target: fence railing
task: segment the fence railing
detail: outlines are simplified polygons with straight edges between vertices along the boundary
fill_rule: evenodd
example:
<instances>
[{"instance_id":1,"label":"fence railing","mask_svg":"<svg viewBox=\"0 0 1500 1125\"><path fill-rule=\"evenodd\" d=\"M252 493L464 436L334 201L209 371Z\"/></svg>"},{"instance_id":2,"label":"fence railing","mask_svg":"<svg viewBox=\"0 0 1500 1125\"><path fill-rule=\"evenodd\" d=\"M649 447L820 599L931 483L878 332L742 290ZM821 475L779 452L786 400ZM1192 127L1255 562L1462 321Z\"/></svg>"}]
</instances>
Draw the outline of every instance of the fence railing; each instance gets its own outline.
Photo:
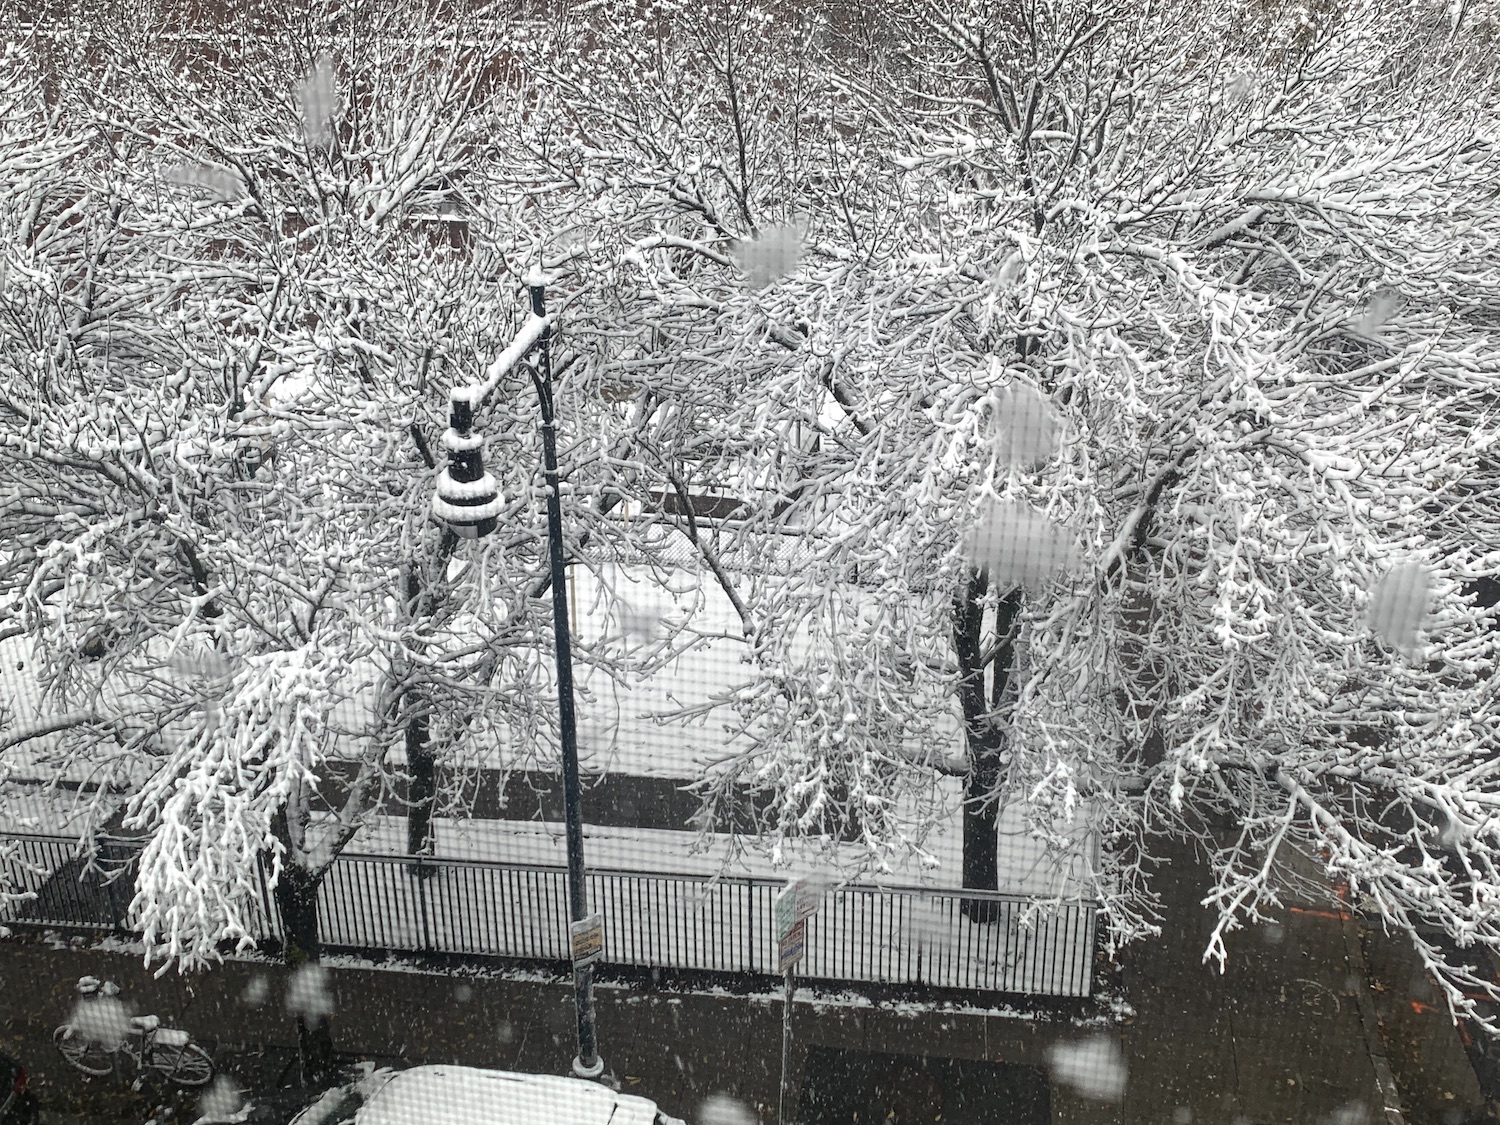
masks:
<instances>
[{"instance_id":1,"label":"fence railing","mask_svg":"<svg viewBox=\"0 0 1500 1125\"><path fill-rule=\"evenodd\" d=\"M133 894L134 857L138 849L107 843L100 845L96 859L92 864L81 855L77 838L20 834L0 836L0 895L21 897L0 912L0 923L35 923L103 930L121 929Z\"/></svg>"},{"instance_id":2,"label":"fence railing","mask_svg":"<svg viewBox=\"0 0 1500 1125\"><path fill-rule=\"evenodd\" d=\"M1088 902L1045 902L1017 896L969 890L855 885L832 889L809 922L801 977L827 982L910 985L1053 997L1084 997L1090 992L1096 937L1095 904ZM320 937L329 949L455 954L533 961L567 961L568 944L566 868L470 860L345 854L335 861L319 887ZM603 915L605 962L619 966L764 975L777 972L774 903L784 884L773 880L595 869L587 877L590 907ZM77 857L77 842L59 838L14 836L0 842L0 878L36 895L6 911L10 923L126 930L132 874L123 856L112 857L124 873L111 884ZM280 921L269 886L264 880L248 911L261 939L280 938Z\"/></svg>"}]
</instances>

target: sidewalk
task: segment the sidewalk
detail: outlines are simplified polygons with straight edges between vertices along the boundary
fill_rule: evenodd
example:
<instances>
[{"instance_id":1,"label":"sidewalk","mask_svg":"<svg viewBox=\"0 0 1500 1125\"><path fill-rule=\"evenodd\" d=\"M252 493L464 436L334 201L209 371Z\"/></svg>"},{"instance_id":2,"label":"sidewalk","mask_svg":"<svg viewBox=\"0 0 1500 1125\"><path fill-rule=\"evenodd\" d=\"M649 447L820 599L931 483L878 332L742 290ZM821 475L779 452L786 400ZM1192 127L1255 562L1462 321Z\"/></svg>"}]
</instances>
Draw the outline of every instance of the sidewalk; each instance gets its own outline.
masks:
<instances>
[{"instance_id":1,"label":"sidewalk","mask_svg":"<svg viewBox=\"0 0 1500 1125\"><path fill-rule=\"evenodd\" d=\"M943 1125L988 1121L1149 1125L1392 1124L1380 1078L1384 1048L1366 987L1358 934L1340 912L1312 905L1290 908L1280 926L1232 935L1229 969L1222 975L1199 961L1210 921L1198 903L1202 871L1174 856L1164 936L1123 956L1118 986L1083 1009L927 1011L800 992L795 1007L791 1065L804 1125L859 1120L927 1120L919 1106L943 1111ZM129 1000L190 1030L242 1081L263 1088L289 1058L295 1032L279 1006L286 975L278 965L239 960L195 979L153 978L128 953L29 939L0 943L0 1047L23 1057L47 1106L128 1125L138 1104L69 1073L50 1045L51 1031L70 1011L72 982L85 971L118 980ZM568 983L499 975L434 975L333 961L336 1044L352 1055L563 1073L573 1054L571 995ZM631 990L605 983L598 990L600 1050L625 1089L652 1097L667 1111L695 1123L704 1098L723 1092L747 1105L763 1125L775 1125L783 1006L776 990L752 997ZM1388 1069L1452 1085L1462 1073L1424 1070L1422 1060L1399 1058ZM1473 1109L1463 1089L1435 1089L1432 1096L1459 1115ZM1051 1050L1071 1044L1074 1067L1052 1071ZM1120 1095L1111 1044L1117 1044L1129 1076ZM249 1005L259 987L265 1002Z\"/></svg>"}]
</instances>

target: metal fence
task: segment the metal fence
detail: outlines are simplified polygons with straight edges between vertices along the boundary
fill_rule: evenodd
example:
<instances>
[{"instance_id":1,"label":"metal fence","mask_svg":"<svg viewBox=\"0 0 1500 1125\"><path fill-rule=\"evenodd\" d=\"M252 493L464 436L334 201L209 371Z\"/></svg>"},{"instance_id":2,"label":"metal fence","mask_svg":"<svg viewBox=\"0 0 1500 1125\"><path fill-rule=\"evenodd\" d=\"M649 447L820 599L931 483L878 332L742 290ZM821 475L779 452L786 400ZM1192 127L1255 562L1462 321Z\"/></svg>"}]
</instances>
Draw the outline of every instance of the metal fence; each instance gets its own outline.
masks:
<instances>
[{"instance_id":1,"label":"metal fence","mask_svg":"<svg viewBox=\"0 0 1500 1125\"><path fill-rule=\"evenodd\" d=\"M109 843L100 844L93 864L84 858L77 838L17 834L0 837L0 892L25 896L6 909L0 909L0 923L34 923L113 931L122 928L132 896L137 848Z\"/></svg>"},{"instance_id":2,"label":"metal fence","mask_svg":"<svg viewBox=\"0 0 1500 1125\"><path fill-rule=\"evenodd\" d=\"M994 892L853 885L831 890L807 925L806 954L797 972L806 979L834 983L915 985L1034 996L1083 997L1090 992L1096 933L1095 904L1088 902L1049 903ZM345 854L333 863L319 890L320 934L328 949L455 954L532 961L567 961L569 945L566 868L481 861ZM587 874L589 902L604 918L606 964L772 976L777 972L774 903L784 884L773 880L602 870ZM36 895L6 911L10 923L129 930L127 912L132 871L115 856L121 875L111 884L77 858L77 842L59 838L12 836L0 842L1 878ZM279 917L265 881L248 909L261 938L280 937Z\"/></svg>"}]
</instances>

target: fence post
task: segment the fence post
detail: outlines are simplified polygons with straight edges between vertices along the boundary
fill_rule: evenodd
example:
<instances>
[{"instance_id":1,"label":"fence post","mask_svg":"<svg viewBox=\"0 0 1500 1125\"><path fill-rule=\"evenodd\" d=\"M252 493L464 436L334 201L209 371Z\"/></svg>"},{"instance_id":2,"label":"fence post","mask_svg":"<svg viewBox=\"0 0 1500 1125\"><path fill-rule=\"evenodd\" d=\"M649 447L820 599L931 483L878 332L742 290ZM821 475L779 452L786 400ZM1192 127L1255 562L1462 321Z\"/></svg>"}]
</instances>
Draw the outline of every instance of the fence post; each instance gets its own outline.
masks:
<instances>
[{"instance_id":1,"label":"fence post","mask_svg":"<svg viewBox=\"0 0 1500 1125\"><path fill-rule=\"evenodd\" d=\"M744 945L742 951L742 963L747 974L753 974L755 970L754 953L755 946L754 933L754 901L756 886L753 881L748 881L742 884L746 892L745 896L746 908L745 916L746 920Z\"/></svg>"}]
</instances>

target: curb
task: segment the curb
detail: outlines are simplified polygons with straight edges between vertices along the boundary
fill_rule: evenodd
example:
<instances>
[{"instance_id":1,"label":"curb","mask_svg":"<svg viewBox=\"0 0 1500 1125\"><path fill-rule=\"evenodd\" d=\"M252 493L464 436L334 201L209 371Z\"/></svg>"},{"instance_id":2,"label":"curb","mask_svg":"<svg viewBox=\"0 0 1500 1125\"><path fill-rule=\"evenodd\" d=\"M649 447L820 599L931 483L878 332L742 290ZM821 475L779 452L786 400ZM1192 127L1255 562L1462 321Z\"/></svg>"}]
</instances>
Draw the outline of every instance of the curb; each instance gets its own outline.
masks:
<instances>
[{"instance_id":1,"label":"curb","mask_svg":"<svg viewBox=\"0 0 1500 1125\"><path fill-rule=\"evenodd\" d=\"M1350 910L1341 905L1338 911L1347 957L1357 973L1359 985L1355 990L1355 998L1366 1045L1382 1101L1381 1115L1384 1125L1406 1125L1399 1094L1385 1051L1376 1013L1368 992L1368 974L1357 924Z\"/></svg>"}]
</instances>

